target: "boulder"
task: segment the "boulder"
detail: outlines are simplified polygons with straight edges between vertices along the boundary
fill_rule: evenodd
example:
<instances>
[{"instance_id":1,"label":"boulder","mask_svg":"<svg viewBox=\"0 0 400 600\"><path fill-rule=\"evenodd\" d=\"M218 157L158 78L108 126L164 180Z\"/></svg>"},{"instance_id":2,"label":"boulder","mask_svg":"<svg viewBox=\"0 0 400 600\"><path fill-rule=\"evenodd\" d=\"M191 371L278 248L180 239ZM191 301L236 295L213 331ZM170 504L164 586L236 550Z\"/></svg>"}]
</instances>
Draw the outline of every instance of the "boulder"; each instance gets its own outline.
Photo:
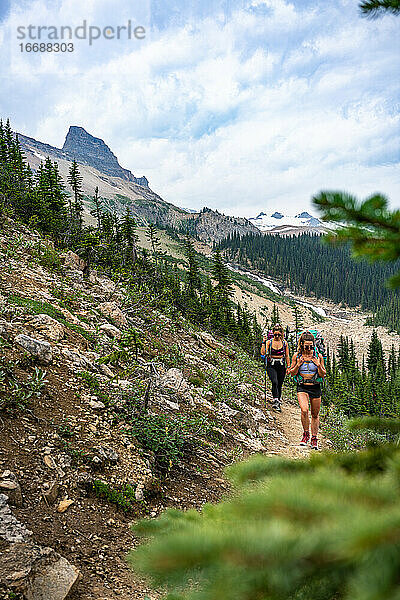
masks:
<instances>
[{"instance_id":1,"label":"boulder","mask_svg":"<svg viewBox=\"0 0 400 600\"><path fill-rule=\"evenodd\" d=\"M14 342L32 355L36 357L41 362L45 364L51 363L53 358L52 348L49 342L38 340L32 337L28 336L24 334L20 334L16 336Z\"/></svg>"},{"instance_id":2,"label":"boulder","mask_svg":"<svg viewBox=\"0 0 400 600\"><path fill-rule=\"evenodd\" d=\"M100 363L98 366L99 370L105 375L110 378L112 378L114 377L114 373L112 371L107 365L103 364Z\"/></svg>"},{"instance_id":3,"label":"boulder","mask_svg":"<svg viewBox=\"0 0 400 600\"><path fill-rule=\"evenodd\" d=\"M5 321L5 320L1 319L0 322L0 336L9 341L13 339L16 334L16 329L14 325Z\"/></svg>"},{"instance_id":4,"label":"boulder","mask_svg":"<svg viewBox=\"0 0 400 600\"><path fill-rule=\"evenodd\" d=\"M235 439L242 443L245 447L254 452L262 452L266 450L265 446L263 444L260 439L254 438L250 438L244 434L238 433L236 434L235 435Z\"/></svg>"},{"instance_id":5,"label":"boulder","mask_svg":"<svg viewBox=\"0 0 400 600\"><path fill-rule=\"evenodd\" d=\"M83 271L85 267L85 261L78 256L78 255L71 250L67 252L60 255L65 267L77 270Z\"/></svg>"},{"instance_id":6,"label":"boulder","mask_svg":"<svg viewBox=\"0 0 400 600\"><path fill-rule=\"evenodd\" d=\"M110 448L104 446L100 446L97 448L93 449L93 455L91 459L92 464L93 468L98 469L102 469L107 466L112 465L117 463L119 459L119 454Z\"/></svg>"},{"instance_id":7,"label":"boulder","mask_svg":"<svg viewBox=\"0 0 400 600\"><path fill-rule=\"evenodd\" d=\"M51 341L56 342L60 341L65 335L65 331L63 325L48 315L46 314L37 314L26 323L39 332L45 337Z\"/></svg>"},{"instance_id":8,"label":"boulder","mask_svg":"<svg viewBox=\"0 0 400 600\"><path fill-rule=\"evenodd\" d=\"M90 406L95 410L103 410L105 409L105 405L103 402L90 399L89 402Z\"/></svg>"},{"instance_id":9,"label":"boulder","mask_svg":"<svg viewBox=\"0 0 400 600\"><path fill-rule=\"evenodd\" d=\"M173 410L179 411L180 407L178 403L173 402L164 397L162 399L162 403L164 407L168 409Z\"/></svg>"},{"instance_id":10,"label":"boulder","mask_svg":"<svg viewBox=\"0 0 400 600\"><path fill-rule=\"evenodd\" d=\"M120 339L122 334L121 335L121 330L111 324L107 323L102 325L101 325L99 329L103 332L109 337L113 339Z\"/></svg>"},{"instance_id":11,"label":"boulder","mask_svg":"<svg viewBox=\"0 0 400 600\"><path fill-rule=\"evenodd\" d=\"M127 320L125 316L115 301L111 302L105 302L97 306L97 308L101 314L112 319L118 326L123 327L127 325Z\"/></svg>"},{"instance_id":12,"label":"boulder","mask_svg":"<svg viewBox=\"0 0 400 600\"><path fill-rule=\"evenodd\" d=\"M95 370L93 363L85 357L82 353L75 349L71 349L66 347L62 347L61 352L72 362L74 366L79 367L90 370Z\"/></svg>"},{"instance_id":13,"label":"boulder","mask_svg":"<svg viewBox=\"0 0 400 600\"><path fill-rule=\"evenodd\" d=\"M140 484L138 484L135 490L135 499L138 501L142 501L144 498L144 487L142 483Z\"/></svg>"},{"instance_id":14,"label":"boulder","mask_svg":"<svg viewBox=\"0 0 400 600\"><path fill-rule=\"evenodd\" d=\"M170 389L180 393L184 393L188 391L189 387L187 382L181 370L176 368L170 368L166 373L160 380L161 386Z\"/></svg>"},{"instance_id":15,"label":"boulder","mask_svg":"<svg viewBox=\"0 0 400 600\"><path fill-rule=\"evenodd\" d=\"M22 495L20 486L14 473L6 469L2 474L0 478L0 491L7 495L9 503L15 506L20 507L24 504L23 503Z\"/></svg>"},{"instance_id":16,"label":"boulder","mask_svg":"<svg viewBox=\"0 0 400 600\"><path fill-rule=\"evenodd\" d=\"M211 335L205 332L201 332L198 337L200 341L208 347L212 349L222 353L227 356L231 359L235 359L236 355L235 351L225 346L219 342Z\"/></svg>"},{"instance_id":17,"label":"boulder","mask_svg":"<svg viewBox=\"0 0 400 600\"><path fill-rule=\"evenodd\" d=\"M8 505L8 497L4 494L0 493L0 538L8 542L24 542L30 539L32 532L26 529L26 527L16 519L12 513L10 508ZM0 578L1 576L1 566L0 568Z\"/></svg>"},{"instance_id":18,"label":"boulder","mask_svg":"<svg viewBox=\"0 0 400 600\"><path fill-rule=\"evenodd\" d=\"M14 543L0 557L0 588L11 591L15 594L20 594L27 600L64 600L76 585L80 578L80 573L77 568L70 563L51 548L38 546L31 543Z\"/></svg>"}]
</instances>

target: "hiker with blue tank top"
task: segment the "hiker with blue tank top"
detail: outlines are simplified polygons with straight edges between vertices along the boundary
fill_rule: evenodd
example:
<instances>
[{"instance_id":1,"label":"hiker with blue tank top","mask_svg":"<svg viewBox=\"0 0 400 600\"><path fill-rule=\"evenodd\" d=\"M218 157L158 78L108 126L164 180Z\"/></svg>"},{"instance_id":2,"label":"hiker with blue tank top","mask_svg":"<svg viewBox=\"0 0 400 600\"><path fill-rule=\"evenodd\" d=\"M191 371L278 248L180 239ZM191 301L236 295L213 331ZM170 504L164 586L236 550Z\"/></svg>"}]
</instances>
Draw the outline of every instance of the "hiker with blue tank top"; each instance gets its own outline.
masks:
<instances>
[{"instance_id":1,"label":"hiker with blue tank top","mask_svg":"<svg viewBox=\"0 0 400 600\"><path fill-rule=\"evenodd\" d=\"M266 371L272 384L273 408L280 412L281 410L281 395L282 387L286 373L286 366L290 361L288 345L284 339L284 331L282 325L276 324L272 331L273 335L272 339L267 340L265 335L264 337L261 349L261 355L266 362Z\"/></svg>"},{"instance_id":2,"label":"hiker with blue tank top","mask_svg":"<svg viewBox=\"0 0 400 600\"><path fill-rule=\"evenodd\" d=\"M310 439L310 432L309 403L311 406L311 449L318 450L319 414L321 402L321 383L322 379L326 374L323 355L318 352L313 334L307 331L300 336L297 351L293 356L292 363L287 372L294 376L297 383L297 394L298 400L301 410L301 420L303 427L303 435L300 445L306 447Z\"/></svg>"}]
</instances>

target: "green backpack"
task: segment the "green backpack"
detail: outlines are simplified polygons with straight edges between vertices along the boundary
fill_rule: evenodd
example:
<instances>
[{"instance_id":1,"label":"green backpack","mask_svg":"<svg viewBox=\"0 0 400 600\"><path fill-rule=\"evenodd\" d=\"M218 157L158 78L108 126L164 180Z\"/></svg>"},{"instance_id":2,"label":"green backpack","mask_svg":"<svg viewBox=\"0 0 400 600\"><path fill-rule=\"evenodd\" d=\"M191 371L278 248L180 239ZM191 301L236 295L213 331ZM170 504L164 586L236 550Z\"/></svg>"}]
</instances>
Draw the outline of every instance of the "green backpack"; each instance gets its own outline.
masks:
<instances>
[{"instance_id":1,"label":"green backpack","mask_svg":"<svg viewBox=\"0 0 400 600\"><path fill-rule=\"evenodd\" d=\"M318 358L319 354L322 354L324 360L324 364L326 364L326 352L324 340L322 335L319 331L314 329L309 329L311 330L306 330L307 332L312 334L315 340L314 349L315 356ZM319 376L316 372L316 374L311 381L319 383L324 383L324 378ZM294 381L300 383L304 378L298 373L293 376ZM297 336L297 342L300 337L305 331L303 331Z\"/></svg>"}]
</instances>

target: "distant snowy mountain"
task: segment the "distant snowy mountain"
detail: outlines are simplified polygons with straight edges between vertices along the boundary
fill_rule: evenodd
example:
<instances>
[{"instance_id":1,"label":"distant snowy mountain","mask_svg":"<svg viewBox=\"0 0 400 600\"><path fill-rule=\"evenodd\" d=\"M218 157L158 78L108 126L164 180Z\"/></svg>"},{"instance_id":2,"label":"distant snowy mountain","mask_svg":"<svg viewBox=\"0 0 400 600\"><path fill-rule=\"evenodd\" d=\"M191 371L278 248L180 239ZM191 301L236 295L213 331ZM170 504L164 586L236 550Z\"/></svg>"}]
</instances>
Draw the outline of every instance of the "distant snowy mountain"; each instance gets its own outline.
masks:
<instances>
[{"instance_id":1,"label":"distant snowy mountain","mask_svg":"<svg viewBox=\"0 0 400 600\"><path fill-rule=\"evenodd\" d=\"M285 227L294 228L298 227L305 228L316 228L323 227L324 224L317 218L304 211L294 216L285 215L277 211L272 214L268 214L262 211L257 217L249 218L250 222L262 231L270 231L278 227L280 228Z\"/></svg>"}]
</instances>

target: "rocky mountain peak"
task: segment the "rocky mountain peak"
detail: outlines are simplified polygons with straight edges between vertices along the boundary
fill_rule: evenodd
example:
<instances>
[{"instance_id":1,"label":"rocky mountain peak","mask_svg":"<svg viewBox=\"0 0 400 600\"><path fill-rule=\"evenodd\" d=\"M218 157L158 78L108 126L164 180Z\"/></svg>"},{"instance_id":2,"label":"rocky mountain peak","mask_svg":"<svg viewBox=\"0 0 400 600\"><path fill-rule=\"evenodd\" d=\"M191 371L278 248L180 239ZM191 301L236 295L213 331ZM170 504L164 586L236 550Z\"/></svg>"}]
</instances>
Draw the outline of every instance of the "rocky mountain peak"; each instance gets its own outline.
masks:
<instances>
[{"instance_id":1,"label":"rocky mountain peak","mask_svg":"<svg viewBox=\"0 0 400 600\"><path fill-rule=\"evenodd\" d=\"M139 178L135 177L130 170L121 167L116 156L102 139L93 136L82 127L78 126L70 126L62 150L80 163L89 165L108 175L124 179L145 187L149 187L147 178L143 176Z\"/></svg>"},{"instance_id":2,"label":"rocky mountain peak","mask_svg":"<svg viewBox=\"0 0 400 600\"><path fill-rule=\"evenodd\" d=\"M315 218L307 212L305 211L302 212L296 215L296 218L307 219Z\"/></svg>"}]
</instances>

